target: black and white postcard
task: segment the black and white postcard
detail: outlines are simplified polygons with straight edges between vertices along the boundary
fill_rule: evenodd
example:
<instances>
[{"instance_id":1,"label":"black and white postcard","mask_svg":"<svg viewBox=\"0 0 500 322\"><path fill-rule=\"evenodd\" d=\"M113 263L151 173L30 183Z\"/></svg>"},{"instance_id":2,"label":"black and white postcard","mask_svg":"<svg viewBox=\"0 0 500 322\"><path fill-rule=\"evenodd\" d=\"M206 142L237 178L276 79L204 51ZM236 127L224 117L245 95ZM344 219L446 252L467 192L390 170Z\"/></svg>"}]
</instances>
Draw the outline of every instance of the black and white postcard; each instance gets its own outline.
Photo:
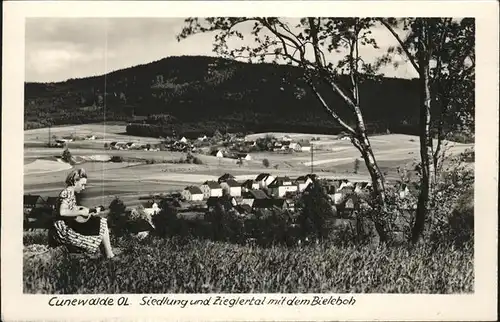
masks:
<instances>
[{"instance_id":1,"label":"black and white postcard","mask_svg":"<svg viewBox=\"0 0 500 322\"><path fill-rule=\"evenodd\" d=\"M93 2L64 1L58 2L8 2L4 4L2 131L2 321L39 320L155 319L183 321L198 320L495 320L497 304L498 92L498 3L454 1L334 1L237 1Z\"/></svg>"}]
</instances>

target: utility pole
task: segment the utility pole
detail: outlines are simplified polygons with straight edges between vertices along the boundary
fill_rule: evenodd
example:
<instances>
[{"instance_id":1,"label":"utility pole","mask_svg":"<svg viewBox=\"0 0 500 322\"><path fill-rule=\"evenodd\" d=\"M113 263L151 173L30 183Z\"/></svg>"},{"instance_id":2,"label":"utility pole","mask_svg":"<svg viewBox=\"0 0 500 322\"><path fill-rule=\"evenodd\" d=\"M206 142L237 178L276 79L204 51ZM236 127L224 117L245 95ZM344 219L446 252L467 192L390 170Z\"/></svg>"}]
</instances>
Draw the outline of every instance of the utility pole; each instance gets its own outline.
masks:
<instances>
[{"instance_id":1,"label":"utility pole","mask_svg":"<svg viewBox=\"0 0 500 322\"><path fill-rule=\"evenodd\" d=\"M314 165L313 164L313 159L314 161L313 154L313 145L311 142L311 174L313 174Z\"/></svg>"},{"instance_id":2,"label":"utility pole","mask_svg":"<svg viewBox=\"0 0 500 322\"><path fill-rule=\"evenodd\" d=\"M48 143L49 148L51 145L51 126L49 123L48 134L49 138Z\"/></svg>"}]
</instances>

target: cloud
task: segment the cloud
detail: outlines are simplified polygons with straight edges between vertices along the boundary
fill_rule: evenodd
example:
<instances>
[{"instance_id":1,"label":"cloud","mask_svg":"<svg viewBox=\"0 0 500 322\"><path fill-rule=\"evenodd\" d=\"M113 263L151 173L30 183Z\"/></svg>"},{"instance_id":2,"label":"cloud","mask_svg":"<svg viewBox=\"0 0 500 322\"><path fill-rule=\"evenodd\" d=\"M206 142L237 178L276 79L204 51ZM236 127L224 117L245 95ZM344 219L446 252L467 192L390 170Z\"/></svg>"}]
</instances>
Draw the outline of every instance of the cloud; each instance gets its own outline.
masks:
<instances>
[{"instance_id":1,"label":"cloud","mask_svg":"<svg viewBox=\"0 0 500 322\"><path fill-rule=\"evenodd\" d=\"M213 34L201 34L192 36L180 42L174 37L182 30L184 18L29 18L26 22L26 81L61 81L70 78L77 78L104 74L108 72L161 59L168 56L195 55L216 55L212 52L213 46ZM391 45L391 37L383 30L373 30L382 50L364 49L362 53L367 57L374 57L379 55ZM415 77L408 65L403 63L397 70L387 65L383 70L388 76L407 77Z\"/></svg>"}]
</instances>

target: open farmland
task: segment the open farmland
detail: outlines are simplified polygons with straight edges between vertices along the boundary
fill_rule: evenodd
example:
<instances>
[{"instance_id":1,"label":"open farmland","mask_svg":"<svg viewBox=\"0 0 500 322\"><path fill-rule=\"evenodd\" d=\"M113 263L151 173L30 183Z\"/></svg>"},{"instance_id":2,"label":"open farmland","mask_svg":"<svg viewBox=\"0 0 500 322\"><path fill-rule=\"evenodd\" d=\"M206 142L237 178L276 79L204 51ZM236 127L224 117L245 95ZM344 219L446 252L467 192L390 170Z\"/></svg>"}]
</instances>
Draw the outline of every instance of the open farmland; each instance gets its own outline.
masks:
<instances>
[{"instance_id":1,"label":"open farmland","mask_svg":"<svg viewBox=\"0 0 500 322\"><path fill-rule=\"evenodd\" d=\"M282 153L278 152L259 152L251 153L252 159L238 166L236 160L205 155L196 155L203 164L182 164L164 163L178 160L187 154L181 152L129 150L104 150L104 143L115 141L149 143L159 143L158 139L124 135L125 125L86 124L51 128L51 134L61 137L73 134L78 136L95 135L103 138L94 140L81 140L70 142L68 146L73 156L88 161L78 165L88 170L90 179L84 202L88 204L103 204L115 196L119 196L131 204L141 195L179 190L190 184L198 185L207 180L213 180L224 173L228 172L236 176L237 181L253 178L261 172L270 172L274 174L295 177L311 172L311 152ZM48 129L25 130L25 160L24 183L25 193L39 194L43 196L56 195L61 188L70 166L55 160L62 154L63 148L49 148L42 145L48 141ZM368 180L369 176L359 153L349 141L337 140L335 136L286 133L265 133L246 136L248 141L271 134L280 139L284 134L298 140L315 138L320 140L312 141L314 151L312 169L316 173L325 178L344 178L352 180ZM415 160L419 158L419 147L418 138L406 135L393 134L376 136L370 138L379 165L389 180L399 178L395 168L411 164ZM113 156L120 156L132 161L123 163L93 162L91 160L106 160ZM453 144L449 152L458 153L473 145ZM353 165L356 158L361 160L359 171L353 174ZM270 164L268 168L263 166L263 159L268 159ZM156 164L145 164L146 160L155 161Z\"/></svg>"}]
</instances>

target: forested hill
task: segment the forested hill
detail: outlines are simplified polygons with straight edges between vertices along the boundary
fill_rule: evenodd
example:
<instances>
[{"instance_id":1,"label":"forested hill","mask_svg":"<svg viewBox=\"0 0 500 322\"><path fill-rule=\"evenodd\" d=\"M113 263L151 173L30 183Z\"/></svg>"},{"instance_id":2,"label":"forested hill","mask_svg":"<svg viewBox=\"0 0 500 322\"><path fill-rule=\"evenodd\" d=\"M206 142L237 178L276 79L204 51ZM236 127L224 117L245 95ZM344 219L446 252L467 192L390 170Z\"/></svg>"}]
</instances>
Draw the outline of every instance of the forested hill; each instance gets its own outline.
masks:
<instances>
[{"instance_id":1,"label":"forested hill","mask_svg":"<svg viewBox=\"0 0 500 322\"><path fill-rule=\"evenodd\" d=\"M103 76L75 79L57 83L25 83L25 129L51 125L72 124L108 121L128 121L134 116L164 114L169 115L167 125L163 123L163 128L186 133L201 131L209 133L215 129L237 131L286 131L326 133L338 133L340 129L325 111L302 79L300 69L291 66L267 64L251 64L211 57L182 56L166 58L158 61L113 72ZM416 81L388 78L377 81L367 81L360 86L361 103L365 119L371 132L384 132L388 129L392 132L415 133L415 127L418 121L418 97ZM326 97L342 115L350 115L341 99L330 92Z\"/></svg>"}]
</instances>

